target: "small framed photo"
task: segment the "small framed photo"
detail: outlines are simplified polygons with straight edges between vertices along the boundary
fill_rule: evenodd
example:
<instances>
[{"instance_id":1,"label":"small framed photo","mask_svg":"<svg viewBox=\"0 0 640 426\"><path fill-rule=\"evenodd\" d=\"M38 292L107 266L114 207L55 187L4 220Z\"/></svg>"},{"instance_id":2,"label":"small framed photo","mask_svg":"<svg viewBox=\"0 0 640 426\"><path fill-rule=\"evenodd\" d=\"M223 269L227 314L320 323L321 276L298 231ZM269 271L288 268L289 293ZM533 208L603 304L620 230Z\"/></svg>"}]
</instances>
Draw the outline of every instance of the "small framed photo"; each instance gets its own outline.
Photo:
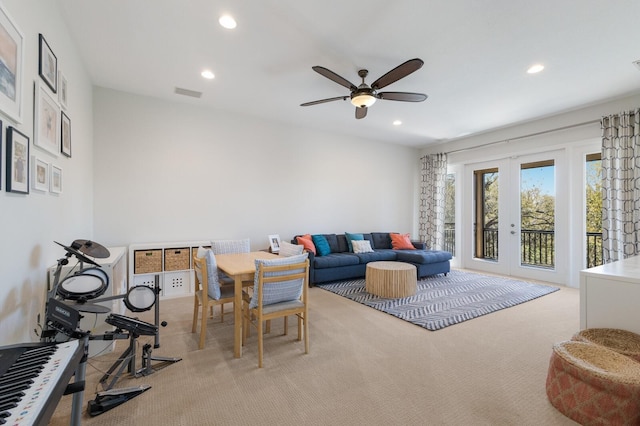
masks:
<instances>
[{"instance_id":1,"label":"small framed photo","mask_svg":"<svg viewBox=\"0 0 640 426\"><path fill-rule=\"evenodd\" d=\"M57 156L60 150L61 124L61 112L57 103L40 82L36 81L35 88L34 113L35 111L34 124L34 144L39 147L52 154Z\"/></svg>"},{"instance_id":2,"label":"small framed photo","mask_svg":"<svg viewBox=\"0 0 640 426\"><path fill-rule=\"evenodd\" d=\"M279 235L275 234L274 235L270 235L268 236L270 244L270 251L273 253L278 253L280 248L280 239Z\"/></svg>"},{"instance_id":3,"label":"small framed photo","mask_svg":"<svg viewBox=\"0 0 640 426\"><path fill-rule=\"evenodd\" d=\"M13 127L9 127L7 131L6 179L6 190L9 192L29 194L29 138Z\"/></svg>"},{"instance_id":4,"label":"small framed photo","mask_svg":"<svg viewBox=\"0 0 640 426\"><path fill-rule=\"evenodd\" d=\"M60 104L63 109L68 109L68 82L63 72L59 70L58 73L58 99Z\"/></svg>"},{"instance_id":5,"label":"small framed photo","mask_svg":"<svg viewBox=\"0 0 640 426\"><path fill-rule=\"evenodd\" d=\"M49 188L49 163L34 155L32 157L32 175L31 179L32 183L32 189L44 192L48 192Z\"/></svg>"},{"instance_id":6,"label":"small framed photo","mask_svg":"<svg viewBox=\"0 0 640 426\"><path fill-rule=\"evenodd\" d=\"M62 168L56 165L51 164L50 170L50 192L56 194L62 193L63 183Z\"/></svg>"},{"instance_id":7,"label":"small framed photo","mask_svg":"<svg viewBox=\"0 0 640 426\"><path fill-rule=\"evenodd\" d=\"M51 89L55 94L57 91L57 58L49 46L42 34L39 34L39 75Z\"/></svg>"},{"instance_id":8,"label":"small framed photo","mask_svg":"<svg viewBox=\"0 0 640 426\"><path fill-rule=\"evenodd\" d=\"M23 65L23 47L24 39L22 34L12 21L2 5L0 3L0 110L17 123L21 123L22 105Z\"/></svg>"},{"instance_id":9,"label":"small framed photo","mask_svg":"<svg viewBox=\"0 0 640 426\"><path fill-rule=\"evenodd\" d=\"M70 119L63 110L61 113L62 120L61 125L61 151L66 157L71 157L71 124Z\"/></svg>"}]
</instances>

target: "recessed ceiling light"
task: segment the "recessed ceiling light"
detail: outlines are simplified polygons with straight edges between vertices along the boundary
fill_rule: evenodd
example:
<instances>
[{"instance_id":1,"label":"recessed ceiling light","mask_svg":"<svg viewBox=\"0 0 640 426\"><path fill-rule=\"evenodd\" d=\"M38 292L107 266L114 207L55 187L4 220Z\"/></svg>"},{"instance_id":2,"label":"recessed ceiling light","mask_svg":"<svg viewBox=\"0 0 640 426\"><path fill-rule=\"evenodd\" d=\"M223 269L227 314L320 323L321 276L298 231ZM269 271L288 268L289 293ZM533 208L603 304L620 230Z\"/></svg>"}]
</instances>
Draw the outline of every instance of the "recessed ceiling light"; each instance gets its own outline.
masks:
<instances>
[{"instance_id":1,"label":"recessed ceiling light","mask_svg":"<svg viewBox=\"0 0 640 426\"><path fill-rule=\"evenodd\" d=\"M214 79L215 76L213 72L209 70L205 70L201 72L201 76L206 79Z\"/></svg>"},{"instance_id":2,"label":"recessed ceiling light","mask_svg":"<svg viewBox=\"0 0 640 426\"><path fill-rule=\"evenodd\" d=\"M544 65L540 64L534 64L536 65L532 65L527 71L527 73L532 74L538 73L542 71L544 69Z\"/></svg>"},{"instance_id":3,"label":"recessed ceiling light","mask_svg":"<svg viewBox=\"0 0 640 426\"><path fill-rule=\"evenodd\" d=\"M221 26L228 29L232 29L236 28L237 24L234 18L229 15L224 15L219 18L219 22Z\"/></svg>"},{"instance_id":4,"label":"recessed ceiling light","mask_svg":"<svg viewBox=\"0 0 640 426\"><path fill-rule=\"evenodd\" d=\"M393 125L396 126L398 126L402 124L402 121L398 120L394 120L396 121L393 121Z\"/></svg>"}]
</instances>

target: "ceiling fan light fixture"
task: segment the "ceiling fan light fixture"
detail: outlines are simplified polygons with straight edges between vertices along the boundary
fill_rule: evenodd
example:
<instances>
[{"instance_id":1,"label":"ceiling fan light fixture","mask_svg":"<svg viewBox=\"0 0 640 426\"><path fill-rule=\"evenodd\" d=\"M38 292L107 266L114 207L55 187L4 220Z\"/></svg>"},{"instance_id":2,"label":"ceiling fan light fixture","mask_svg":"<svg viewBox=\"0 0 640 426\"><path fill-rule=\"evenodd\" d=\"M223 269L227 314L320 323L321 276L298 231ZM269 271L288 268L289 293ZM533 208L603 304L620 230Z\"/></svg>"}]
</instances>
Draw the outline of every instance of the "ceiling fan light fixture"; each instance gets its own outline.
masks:
<instances>
[{"instance_id":1,"label":"ceiling fan light fixture","mask_svg":"<svg viewBox=\"0 0 640 426\"><path fill-rule=\"evenodd\" d=\"M540 64L535 64L528 68L527 73L531 74L535 74L540 72L544 69L544 65Z\"/></svg>"},{"instance_id":2,"label":"ceiling fan light fixture","mask_svg":"<svg viewBox=\"0 0 640 426\"><path fill-rule=\"evenodd\" d=\"M219 18L219 24L223 27L227 29L232 29L236 28L237 24L235 20L232 16L228 15L224 15Z\"/></svg>"},{"instance_id":3,"label":"ceiling fan light fixture","mask_svg":"<svg viewBox=\"0 0 640 426\"><path fill-rule=\"evenodd\" d=\"M373 95L366 93L359 93L361 94L357 94L351 98L351 102L354 106L359 107L369 107L375 103L376 99Z\"/></svg>"}]
</instances>

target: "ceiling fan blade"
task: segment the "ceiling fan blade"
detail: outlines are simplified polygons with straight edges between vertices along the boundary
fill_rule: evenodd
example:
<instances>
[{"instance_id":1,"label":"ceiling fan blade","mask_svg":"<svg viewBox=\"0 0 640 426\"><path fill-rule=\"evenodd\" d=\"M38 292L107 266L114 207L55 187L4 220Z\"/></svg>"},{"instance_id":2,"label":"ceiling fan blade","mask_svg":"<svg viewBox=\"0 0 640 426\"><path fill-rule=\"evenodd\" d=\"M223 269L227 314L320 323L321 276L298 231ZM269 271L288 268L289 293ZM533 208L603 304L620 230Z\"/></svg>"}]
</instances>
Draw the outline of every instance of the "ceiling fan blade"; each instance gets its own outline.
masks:
<instances>
[{"instance_id":1,"label":"ceiling fan blade","mask_svg":"<svg viewBox=\"0 0 640 426\"><path fill-rule=\"evenodd\" d=\"M405 92L381 92L376 94L377 98L385 100L401 101L410 102L421 102L427 99L428 96L426 94Z\"/></svg>"},{"instance_id":2,"label":"ceiling fan blade","mask_svg":"<svg viewBox=\"0 0 640 426\"><path fill-rule=\"evenodd\" d=\"M361 119L367 116L367 107L356 107L355 114L355 118L357 119Z\"/></svg>"},{"instance_id":3,"label":"ceiling fan blade","mask_svg":"<svg viewBox=\"0 0 640 426\"><path fill-rule=\"evenodd\" d=\"M405 77L410 74L419 69L423 66L424 62L420 58L416 58L407 61L388 72L379 78L374 82L370 86L372 90L377 90L387 86L392 83L400 79Z\"/></svg>"},{"instance_id":4,"label":"ceiling fan blade","mask_svg":"<svg viewBox=\"0 0 640 426\"><path fill-rule=\"evenodd\" d=\"M349 96L338 96L340 97L336 97L319 100L309 102L301 104L300 106L309 106L339 100L345 100L349 98Z\"/></svg>"},{"instance_id":5,"label":"ceiling fan blade","mask_svg":"<svg viewBox=\"0 0 640 426\"><path fill-rule=\"evenodd\" d=\"M318 73L331 80L353 91L357 89L355 85L332 71L324 67L320 66L313 66L312 69Z\"/></svg>"}]
</instances>

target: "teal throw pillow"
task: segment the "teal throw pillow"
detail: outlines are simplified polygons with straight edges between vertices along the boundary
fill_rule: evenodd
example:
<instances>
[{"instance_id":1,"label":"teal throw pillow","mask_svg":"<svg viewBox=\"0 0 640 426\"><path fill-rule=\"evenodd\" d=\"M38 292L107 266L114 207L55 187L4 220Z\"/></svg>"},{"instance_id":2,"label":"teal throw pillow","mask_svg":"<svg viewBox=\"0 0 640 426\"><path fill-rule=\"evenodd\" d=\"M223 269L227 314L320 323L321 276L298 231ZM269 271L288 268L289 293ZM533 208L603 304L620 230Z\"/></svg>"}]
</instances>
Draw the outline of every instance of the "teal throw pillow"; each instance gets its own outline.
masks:
<instances>
[{"instance_id":1,"label":"teal throw pillow","mask_svg":"<svg viewBox=\"0 0 640 426\"><path fill-rule=\"evenodd\" d=\"M349 252L353 252L354 250L353 251L352 241L356 240L357 241L365 240L363 234L354 234L345 232L345 236L348 244Z\"/></svg>"},{"instance_id":2,"label":"teal throw pillow","mask_svg":"<svg viewBox=\"0 0 640 426\"><path fill-rule=\"evenodd\" d=\"M316 248L317 254L319 256L325 256L331 253L330 245L324 235L312 235L312 239L314 244Z\"/></svg>"}]
</instances>

